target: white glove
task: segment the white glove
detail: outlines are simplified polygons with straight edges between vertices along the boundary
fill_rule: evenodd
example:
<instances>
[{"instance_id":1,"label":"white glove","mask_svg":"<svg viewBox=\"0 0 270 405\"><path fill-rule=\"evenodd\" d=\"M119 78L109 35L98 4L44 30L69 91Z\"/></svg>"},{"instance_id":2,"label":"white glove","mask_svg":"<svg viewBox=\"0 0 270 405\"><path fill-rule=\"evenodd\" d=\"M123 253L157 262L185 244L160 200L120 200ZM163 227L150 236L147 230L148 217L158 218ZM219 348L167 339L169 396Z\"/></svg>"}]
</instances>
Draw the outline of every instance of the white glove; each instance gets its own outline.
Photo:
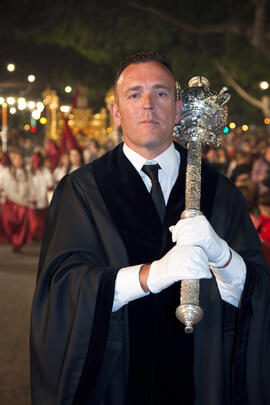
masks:
<instances>
[{"instance_id":1,"label":"white glove","mask_svg":"<svg viewBox=\"0 0 270 405\"><path fill-rule=\"evenodd\" d=\"M172 232L172 240L178 244L176 245L187 246L200 246L204 251L208 257L209 262L211 262L214 267L222 267L227 263L230 257L230 250L228 244L218 236L205 216L201 215L196 216L179 220L175 226L170 227L170 231Z\"/></svg>"},{"instance_id":2,"label":"white glove","mask_svg":"<svg viewBox=\"0 0 270 405\"><path fill-rule=\"evenodd\" d=\"M207 256L201 248L196 246L184 246L176 245L159 260L152 263L150 267L147 283L149 290L153 293L157 293L168 287L178 281L186 279L199 279L206 278L210 279L212 276L209 266Z\"/></svg>"}]
</instances>

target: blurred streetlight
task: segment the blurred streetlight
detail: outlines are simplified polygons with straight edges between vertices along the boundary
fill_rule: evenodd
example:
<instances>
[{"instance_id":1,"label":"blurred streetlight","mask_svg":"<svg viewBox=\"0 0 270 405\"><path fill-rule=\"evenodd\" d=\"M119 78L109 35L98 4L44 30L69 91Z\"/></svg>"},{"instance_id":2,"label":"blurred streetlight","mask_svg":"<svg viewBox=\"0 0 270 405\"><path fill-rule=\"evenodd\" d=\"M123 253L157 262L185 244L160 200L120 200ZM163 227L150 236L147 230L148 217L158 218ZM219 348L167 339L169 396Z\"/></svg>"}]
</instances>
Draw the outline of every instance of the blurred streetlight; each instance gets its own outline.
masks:
<instances>
[{"instance_id":1,"label":"blurred streetlight","mask_svg":"<svg viewBox=\"0 0 270 405\"><path fill-rule=\"evenodd\" d=\"M68 113L70 111L71 107L69 106L61 106L60 109L61 113L62 112Z\"/></svg>"},{"instance_id":2,"label":"blurred streetlight","mask_svg":"<svg viewBox=\"0 0 270 405\"><path fill-rule=\"evenodd\" d=\"M30 83L34 82L36 78L35 75L31 74L29 75L28 75L27 79Z\"/></svg>"},{"instance_id":3,"label":"blurred streetlight","mask_svg":"<svg viewBox=\"0 0 270 405\"><path fill-rule=\"evenodd\" d=\"M29 101L27 104L29 109L31 110L35 110L34 109L36 105L37 104L33 101Z\"/></svg>"},{"instance_id":4,"label":"blurred streetlight","mask_svg":"<svg viewBox=\"0 0 270 405\"><path fill-rule=\"evenodd\" d=\"M44 104L40 101L36 103L36 107L38 111L42 112L44 109Z\"/></svg>"},{"instance_id":5,"label":"blurred streetlight","mask_svg":"<svg viewBox=\"0 0 270 405\"><path fill-rule=\"evenodd\" d=\"M2 97L0 97L0 105L2 105L5 101L6 100Z\"/></svg>"},{"instance_id":6,"label":"blurred streetlight","mask_svg":"<svg viewBox=\"0 0 270 405\"><path fill-rule=\"evenodd\" d=\"M13 97L8 97L7 99L7 103L10 105L14 105L15 103L15 98Z\"/></svg>"},{"instance_id":7,"label":"blurred streetlight","mask_svg":"<svg viewBox=\"0 0 270 405\"><path fill-rule=\"evenodd\" d=\"M15 107L11 107L10 110L10 114L15 114L17 110L16 109Z\"/></svg>"},{"instance_id":8,"label":"blurred streetlight","mask_svg":"<svg viewBox=\"0 0 270 405\"><path fill-rule=\"evenodd\" d=\"M269 88L269 83L266 81L261 81L259 85L262 90L265 90Z\"/></svg>"},{"instance_id":9,"label":"blurred streetlight","mask_svg":"<svg viewBox=\"0 0 270 405\"><path fill-rule=\"evenodd\" d=\"M36 110L35 109L32 113L32 117L36 120L39 120L40 118L40 111Z\"/></svg>"},{"instance_id":10,"label":"blurred streetlight","mask_svg":"<svg viewBox=\"0 0 270 405\"><path fill-rule=\"evenodd\" d=\"M15 65L11 63L7 65L7 69L9 72L13 72L15 69Z\"/></svg>"},{"instance_id":11,"label":"blurred streetlight","mask_svg":"<svg viewBox=\"0 0 270 405\"><path fill-rule=\"evenodd\" d=\"M236 126L235 122L230 122L229 126L231 130L232 129L235 129L236 127Z\"/></svg>"},{"instance_id":12,"label":"blurred streetlight","mask_svg":"<svg viewBox=\"0 0 270 405\"><path fill-rule=\"evenodd\" d=\"M66 86L65 88L65 92L68 93L70 93L72 91L72 87L70 86Z\"/></svg>"},{"instance_id":13,"label":"blurred streetlight","mask_svg":"<svg viewBox=\"0 0 270 405\"><path fill-rule=\"evenodd\" d=\"M244 124L243 126L242 124L242 129L244 132L248 131L248 125Z\"/></svg>"}]
</instances>

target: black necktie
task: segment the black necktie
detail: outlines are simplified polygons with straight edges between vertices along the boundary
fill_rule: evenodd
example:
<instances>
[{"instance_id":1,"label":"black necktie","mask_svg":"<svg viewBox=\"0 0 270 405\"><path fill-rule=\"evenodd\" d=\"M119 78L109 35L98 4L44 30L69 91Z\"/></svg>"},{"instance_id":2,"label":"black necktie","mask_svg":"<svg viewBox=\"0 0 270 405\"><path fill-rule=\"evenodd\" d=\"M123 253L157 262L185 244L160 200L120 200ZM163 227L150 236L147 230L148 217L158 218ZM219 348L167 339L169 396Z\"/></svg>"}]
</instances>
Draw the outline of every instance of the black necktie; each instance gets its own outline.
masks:
<instances>
[{"instance_id":1,"label":"black necktie","mask_svg":"<svg viewBox=\"0 0 270 405\"><path fill-rule=\"evenodd\" d=\"M163 222L166 206L163 194L158 178L158 171L161 167L157 164L153 164L155 165L145 165L142 167L142 171L151 179L152 185L151 191L151 195L158 211L160 217Z\"/></svg>"}]
</instances>

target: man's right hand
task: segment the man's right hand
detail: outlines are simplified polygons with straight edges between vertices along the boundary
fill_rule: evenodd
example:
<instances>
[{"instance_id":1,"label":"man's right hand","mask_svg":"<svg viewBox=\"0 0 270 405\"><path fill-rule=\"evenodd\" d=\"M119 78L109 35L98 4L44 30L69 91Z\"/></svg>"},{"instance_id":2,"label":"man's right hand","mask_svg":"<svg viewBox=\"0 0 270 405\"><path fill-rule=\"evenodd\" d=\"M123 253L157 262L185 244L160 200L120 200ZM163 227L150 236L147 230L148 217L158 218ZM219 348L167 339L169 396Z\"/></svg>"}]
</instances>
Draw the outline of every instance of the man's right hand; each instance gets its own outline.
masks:
<instances>
[{"instance_id":1,"label":"man's right hand","mask_svg":"<svg viewBox=\"0 0 270 405\"><path fill-rule=\"evenodd\" d=\"M149 290L153 293L158 293L178 281L186 279L200 279L204 278L209 279L213 276L209 268L208 259L202 248L195 246L186 246L176 245L159 260L155 261L150 265L148 278L147 279L147 285Z\"/></svg>"}]
</instances>

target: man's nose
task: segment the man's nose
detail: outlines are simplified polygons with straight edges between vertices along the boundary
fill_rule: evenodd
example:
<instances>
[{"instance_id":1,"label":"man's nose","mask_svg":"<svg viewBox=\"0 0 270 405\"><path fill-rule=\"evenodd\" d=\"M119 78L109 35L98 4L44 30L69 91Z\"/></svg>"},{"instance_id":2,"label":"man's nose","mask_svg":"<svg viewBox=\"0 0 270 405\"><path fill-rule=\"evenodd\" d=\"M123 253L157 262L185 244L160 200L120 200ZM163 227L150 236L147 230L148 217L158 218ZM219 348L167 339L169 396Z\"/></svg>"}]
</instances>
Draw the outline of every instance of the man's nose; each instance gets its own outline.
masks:
<instances>
[{"instance_id":1,"label":"man's nose","mask_svg":"<svg viewBox=\"0 0 270 405\"><path fill-rule=\"evenodd\" d=\"M153 110L154 108L153 100L152 99L151 94L145 94L143 98L143 105L144 109L149 110Z\"/></svg>"}]
</instances>

